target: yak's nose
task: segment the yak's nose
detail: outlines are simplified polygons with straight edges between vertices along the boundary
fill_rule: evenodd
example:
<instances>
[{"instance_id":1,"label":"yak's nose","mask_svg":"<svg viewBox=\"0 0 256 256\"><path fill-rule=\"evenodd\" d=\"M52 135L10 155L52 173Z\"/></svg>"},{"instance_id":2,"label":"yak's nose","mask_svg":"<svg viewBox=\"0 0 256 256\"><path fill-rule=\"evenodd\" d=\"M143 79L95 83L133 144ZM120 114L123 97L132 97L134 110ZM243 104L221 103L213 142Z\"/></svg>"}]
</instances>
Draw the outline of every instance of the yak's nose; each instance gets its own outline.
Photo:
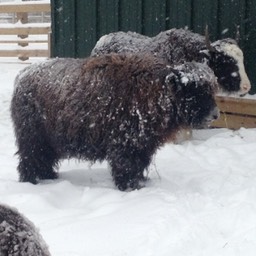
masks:
<instances>
[{"instance_id":1,"label":"yak's nose","mask_svg":"<svg viewBox=\"0 0 256 256\"><path fill-rule=\"evenodd\" d=\"M212 120L216 120L217 119L220 117L220 112L218 107L216 106L210 113L210 117Z\"/></svg>"},{"instance_id":2,"label":"yak's nose","mask_svg":"<svg viewBox=\"0 0 256 256\"><path fill-rule=\"evenodd\" d=\"M249 92L251 88L251 84L249 83L245 83L247 84L243 84L241 87L241 94L239 95L243 96Z\"/></svg>"}]
</instances>

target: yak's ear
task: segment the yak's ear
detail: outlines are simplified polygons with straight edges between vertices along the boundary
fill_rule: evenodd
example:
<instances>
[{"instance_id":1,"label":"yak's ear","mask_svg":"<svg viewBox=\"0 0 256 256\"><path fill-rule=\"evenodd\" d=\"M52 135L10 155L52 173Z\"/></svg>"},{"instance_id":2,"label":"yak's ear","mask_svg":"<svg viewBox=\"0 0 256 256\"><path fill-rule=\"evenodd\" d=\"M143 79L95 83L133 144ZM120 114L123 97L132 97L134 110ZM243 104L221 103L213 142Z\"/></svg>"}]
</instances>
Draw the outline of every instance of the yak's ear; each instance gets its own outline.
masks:
<instances>
[{"instance_id":1,"label":"yak's ear","mask_svg":"<svg viewBox=\"0 0 256 256\"><path fill-rule=\"evenodd\" d=\"M172 73L168 75L167 75L165 79L165 83L168 85L172 85L176 83L177 77L177 75L173 73Z\"/></svg>"}]
</instances>

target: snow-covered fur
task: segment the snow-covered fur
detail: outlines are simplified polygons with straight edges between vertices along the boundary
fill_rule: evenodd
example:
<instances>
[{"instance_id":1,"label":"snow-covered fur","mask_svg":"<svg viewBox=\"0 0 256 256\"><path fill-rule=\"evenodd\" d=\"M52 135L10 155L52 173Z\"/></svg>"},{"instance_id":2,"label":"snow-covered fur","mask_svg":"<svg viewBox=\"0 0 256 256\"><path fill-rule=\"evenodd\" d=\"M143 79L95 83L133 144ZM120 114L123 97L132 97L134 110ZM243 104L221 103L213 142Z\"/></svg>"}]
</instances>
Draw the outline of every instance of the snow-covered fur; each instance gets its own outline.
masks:
<instances>
[{"instance_id":1,"label":"snow-covered fur","mask_svg":"<svg viewBox=\"0 0 256 256\"><path fill-rule=\"evenodd\" d=\"M211 44L211 51L206 46L205 37L184 29L172 29L160 33L154 37L147 37L134 32L119 32L111 33L100 38L91 53L91 56L99 55L113 52L118 53L129 52L152 53L157 56L164 58L171 64L180 64L193 61L201 62L206 62L214 72L218 79L218 82L222 90L228 92L236 92L241 95L245 94L250 90L251 86L250 82L244 68L243 53L237 44L235 40L227 39L219 40Z\"/></svg>"},{"instance_id":2,"label":"snow-covered fur","mask_svg":"<svg viewBox=\"0 0 256 256\"><path fill-rule=\"evenodd\" d=\"M120 190L124 190L128 188L135 189L140 187L140 181L144 180L143 171L149 166L152 156L161 145L175 136L180 129L209 125L212 120L218 118L218 110L215 103L216 78L207 65L196 63L189 63L172 68L162 59L149 55L145 56L132 54L112 54L84 59L53 59L27 67L16 77L15 88L11 104L11 112L14 125L18 148L20 181L37 183L38 179L52 179L58 177L54 169L60 159L73 157L93 161L106 159L111 166L113 179Z\"/></svg>"},{"instance_id":3,"label":"snow-covered fur","mask_svg":"<svg viewBox=\"0 0 256 256\"><path fill-rule=\"evenodd\" d=\"M50 256L49 250L42 237L39 233L34 224L21 214L15 209L5 205L0 204L0 255L3 256Z\"/></svg>"}]
</instances>

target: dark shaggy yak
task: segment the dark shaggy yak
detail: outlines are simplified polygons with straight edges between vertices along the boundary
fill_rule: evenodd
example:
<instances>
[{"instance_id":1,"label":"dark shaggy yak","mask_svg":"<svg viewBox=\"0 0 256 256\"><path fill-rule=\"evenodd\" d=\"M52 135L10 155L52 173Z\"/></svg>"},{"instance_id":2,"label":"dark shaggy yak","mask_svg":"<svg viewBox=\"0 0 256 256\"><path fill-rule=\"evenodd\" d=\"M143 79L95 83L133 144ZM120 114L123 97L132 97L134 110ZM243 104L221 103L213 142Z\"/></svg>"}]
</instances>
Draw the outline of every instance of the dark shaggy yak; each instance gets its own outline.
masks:
<instances>
[{"instance_id":1,"label":"dark shaggy yak","mask_svg":"<svg viewBox=\"0 0 256 256\"><path fill-rule=\"evenodd\" d=\"M197 63L189 63L175 67L168 66L164 60L151 56L110 54L105 56L93 57L85 59L55 59L32 65L24 69L17 77L15 83L15 88L11 104L11 113L15 131L19 158L18 170L20 175L20 181L37 183L38 179L52 179L58 177L54 169L61 158L76 158L94 161L108 160L115 183L120 190L140 188L140 181L144 180L143 171L149 166L152 156L158 148L171 138L181 129L205 126L218 117L218 110L215 103L216 78L211 70L205 65Z\"/></svg>"},{"instance_id":2,"label":"dark shaggy yak","mask_svg":"<svg viewBox=\"0 0 256 256\"><path fill-rule=\"evenodd\" d=\"M43 239L34 225L34 224L21 214L15 209L5 205L0 205L0 255L3 256L50 256L48 248Z\"/></svg>"},{"instance_id":3,"label":"dark shaggy yak","mask_svg":"<svg viewBox=\"0 0 256 256\"><path fill-rule=\"evenodd\" d=\"M250 90L251 85L244 67L243 53L234 39L225 39L210 43L207 36L203 36L184 29L172 29L160 33L154 37L148 37L132 32L119 32L111 33L100 38L92 51L91 56L96 56L113 52L118 53L130 52L134 53L138 52L143 53L151 53L159 57L166 59L170 65L194 61L207 64L214 72L218 80L221 90L228 92L236 92L241 95L245 94Z\"/></svg>"}]
</instances>

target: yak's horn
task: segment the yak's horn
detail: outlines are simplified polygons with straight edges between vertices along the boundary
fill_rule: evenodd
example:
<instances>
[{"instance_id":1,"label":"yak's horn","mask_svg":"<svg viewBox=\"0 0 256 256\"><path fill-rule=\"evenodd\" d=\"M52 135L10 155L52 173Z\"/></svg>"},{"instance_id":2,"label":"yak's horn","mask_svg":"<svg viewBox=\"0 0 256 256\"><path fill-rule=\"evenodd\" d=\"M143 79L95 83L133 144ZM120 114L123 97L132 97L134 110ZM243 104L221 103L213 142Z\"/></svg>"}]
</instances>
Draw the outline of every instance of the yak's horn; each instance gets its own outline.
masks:
<instances>
[{"instance_id":1,"label":"yak's horn","mask_svg":"<svg viewBox=\"0 0 256 256\"><path fill-rule=\"evenodd\" d=\"M216 52L216 49L212 46L209 38L208 25L206 25L205 32L205 40L206 48L211 52Z\"/></svg>"}]
</instances>

